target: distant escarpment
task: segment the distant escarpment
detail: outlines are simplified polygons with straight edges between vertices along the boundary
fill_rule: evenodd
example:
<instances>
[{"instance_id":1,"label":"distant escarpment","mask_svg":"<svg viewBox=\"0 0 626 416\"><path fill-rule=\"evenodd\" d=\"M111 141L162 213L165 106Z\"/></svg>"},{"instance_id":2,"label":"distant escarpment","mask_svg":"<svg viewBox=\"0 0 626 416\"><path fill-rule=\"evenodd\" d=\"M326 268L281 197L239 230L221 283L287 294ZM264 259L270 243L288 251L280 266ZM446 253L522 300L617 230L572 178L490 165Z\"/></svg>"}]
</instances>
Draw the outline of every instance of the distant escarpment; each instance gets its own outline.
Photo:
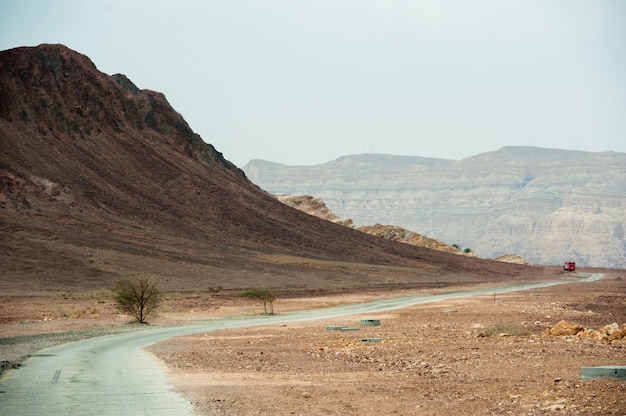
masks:
<instances>
[{"instance_id":1,"label":"distant escarpment","mask_svg":"<svg viewBox=\"0 0 626 416\"><path fill-rule=\"evenodd\" d=\"M528 147L506 147L497 151L480 154L460 161L403 156L367 154L342 157L331 162L314 166L287 166L260 160L251 161L243 169L251 180L269 192L276 194L307 194L322 198L336 215L363 224L393 224L449 244L469 248L480 257L493 258L515 252L533 264L561 264L564 260L577 261L580 265L622 268L626 267L626 241L623 234L626 224L626 154L613 152L596 153Z\"/></svg>"}]
</instances>

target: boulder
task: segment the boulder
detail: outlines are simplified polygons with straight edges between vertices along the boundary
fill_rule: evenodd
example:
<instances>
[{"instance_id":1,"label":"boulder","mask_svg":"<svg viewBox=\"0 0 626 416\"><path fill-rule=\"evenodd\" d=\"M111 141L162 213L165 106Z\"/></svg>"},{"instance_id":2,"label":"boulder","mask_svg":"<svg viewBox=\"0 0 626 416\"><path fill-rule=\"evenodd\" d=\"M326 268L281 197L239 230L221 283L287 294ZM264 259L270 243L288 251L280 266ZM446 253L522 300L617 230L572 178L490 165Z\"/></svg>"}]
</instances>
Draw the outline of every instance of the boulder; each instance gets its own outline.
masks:
<instances>
[{"instance_id":1,"label":"boulder","mask_svg":"<svg viewBox=\"0 0 626 416\"><path fill-rule=\"evenodd\" d=\"M615 341L620 340L625 337L621 327L617 323L613 323L603 327L602 331L607 335L608 341Z\"/></svg>"},{"instance_id":2,"label":"boulder","mask_svg":"<svg viewBox=\"0 0 626 416\"><path fill-rule=\"evenodd\" d=\"M582 340L601 341L608 341L608 339L606 339L606 335L599 331L594 330L590 329L585 329L587 330L581 331L578 335L578 337Z\"/></svg>"},{"instance_id":3,"label":"boulder","mask_svg":"<svg viewBox=\"0 0 626 416\"><path fill-rule=\"evenodd\" d=\"M575 335L580 332L585 330L582 325L562 320L554 326L544 331L544 335L559 336Z\"/></svg>"},{"instance_id":4,"label":"boulder","mask_svg":"<svg viewBox=\"0 0 626 416\"><path fill-rule=\"evenodd\" d=\"M591 329L587 329L578 324L573 323L566 321L561 321L551 328L545 330L542 335L545 336L574 336L581 340L588 340L600 342L614 342L612 341L622 342L626 342L626 323L621 325L614 323L606 325L602 328L595 330Z\"/></svg>"}]
</instances>

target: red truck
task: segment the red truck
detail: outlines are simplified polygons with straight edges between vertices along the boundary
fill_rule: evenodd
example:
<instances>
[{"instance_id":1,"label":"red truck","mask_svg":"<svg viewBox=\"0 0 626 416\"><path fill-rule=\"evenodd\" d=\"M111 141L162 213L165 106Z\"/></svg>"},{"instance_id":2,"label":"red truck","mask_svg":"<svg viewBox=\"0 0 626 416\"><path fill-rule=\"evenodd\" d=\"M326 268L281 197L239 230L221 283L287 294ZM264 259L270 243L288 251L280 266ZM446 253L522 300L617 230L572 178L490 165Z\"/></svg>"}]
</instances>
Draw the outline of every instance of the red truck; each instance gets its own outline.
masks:
<instances>
[{"instance_id":1,"label":"red truck","mask_svg":"<svg viewBox=\"0 0 626 416\"><path fill-rule=\"evenodd\" d=\"M576 263L574 262L565 262L563 266L563 270L568 271L575 271L576 269Z\"/></svg>"}]
</instances>

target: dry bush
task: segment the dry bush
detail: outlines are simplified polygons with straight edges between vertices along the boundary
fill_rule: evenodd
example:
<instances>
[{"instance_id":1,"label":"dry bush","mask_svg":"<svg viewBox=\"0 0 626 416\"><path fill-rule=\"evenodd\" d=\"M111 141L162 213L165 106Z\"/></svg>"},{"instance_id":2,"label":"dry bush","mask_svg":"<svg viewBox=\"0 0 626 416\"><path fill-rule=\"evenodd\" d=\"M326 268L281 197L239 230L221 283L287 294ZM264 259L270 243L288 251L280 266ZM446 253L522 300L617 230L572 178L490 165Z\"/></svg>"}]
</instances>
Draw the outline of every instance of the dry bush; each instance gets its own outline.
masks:
<instances>
[{"instance_id":1,"label":"dry bush","mask_svg":"<svg viewBox=\"0 0 626 416\"><path fill-rule=\"evenodd\" d=\"M485 337L500 336L504 335L509 336L526 336L530 335L529 329L525 326L521 324L512 322L499 321L485 328L478 336Z\"/></svg>"},{"instance_id":2,"label":"dry bush","mask_svg":"<svg viewBox=\"0 0 626 416\"><path fill-rule=\"evenodd\" d=\"M117 281L113 292L113 296L117 304L119 310L134 317L138 323L147 323L147 319L157 315L157 309L162 300L162 294L158 287L158 282L149 278L143 277L137 277L135 278L124 278Z\"/></svg>"}]
</instances>

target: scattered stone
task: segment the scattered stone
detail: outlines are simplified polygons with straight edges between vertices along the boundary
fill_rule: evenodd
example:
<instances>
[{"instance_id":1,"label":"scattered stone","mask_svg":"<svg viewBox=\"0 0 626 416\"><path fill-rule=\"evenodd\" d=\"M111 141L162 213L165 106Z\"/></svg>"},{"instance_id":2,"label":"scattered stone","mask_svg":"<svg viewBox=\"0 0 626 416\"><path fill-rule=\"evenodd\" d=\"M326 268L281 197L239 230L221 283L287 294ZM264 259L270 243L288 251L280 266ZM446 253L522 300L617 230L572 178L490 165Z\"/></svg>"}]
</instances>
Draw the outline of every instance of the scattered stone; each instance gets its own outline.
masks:
<instances>
[{"instance_id":1,"label":"scattered stone","mask_svg":"<svg viewBox=\"0 0 626 416\"><path fill-rule=\"evenodd\" d=\"M611 342L615 341L622 342L626 341L626 323L621 325L614 323L607 325L600 329L596 330L584 328L582 325L577 324L566 321L561 321L551 328L545 330L542 334L544 337L551 336L573 336L578 339L583 340L589 340L601 342Z\"/></svg>"},{"instance_id":2,"label":"scattered stone","mask_svg":"<svg viewBox=\"0 0 626 416\"><path fill-rule=\"evenodd\" d=\"M552 404L554 405L550 405L543 408L543 410L552 411L558 411L566 409L564 404Z\"/></svg>"}]
</instances>

